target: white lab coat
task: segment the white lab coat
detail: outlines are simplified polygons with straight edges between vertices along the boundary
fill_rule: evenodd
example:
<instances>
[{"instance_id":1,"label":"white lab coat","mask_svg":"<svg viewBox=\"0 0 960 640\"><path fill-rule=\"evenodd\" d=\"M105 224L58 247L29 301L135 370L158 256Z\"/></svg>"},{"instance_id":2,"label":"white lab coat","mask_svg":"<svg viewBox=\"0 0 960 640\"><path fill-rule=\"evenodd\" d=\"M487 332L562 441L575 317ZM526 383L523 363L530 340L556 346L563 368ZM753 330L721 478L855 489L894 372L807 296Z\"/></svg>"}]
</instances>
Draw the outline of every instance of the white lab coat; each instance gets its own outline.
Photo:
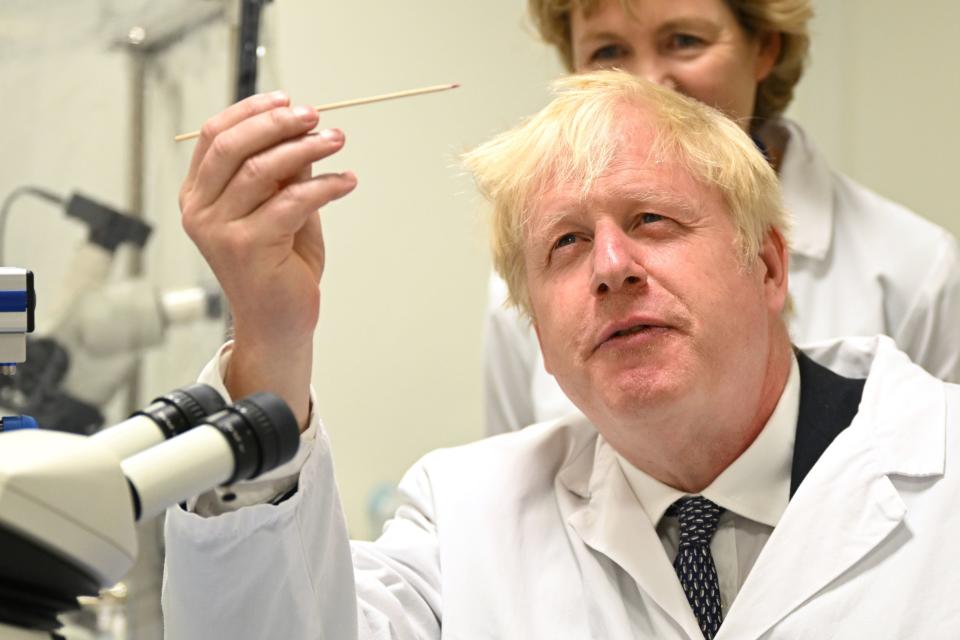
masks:
<instances>
[{"instance_id":1,"label":"white lab coat","mask_svg":"<svg viewBox=\"0 0 960 640\"><path fill-rule=\"evenodd\" d=\"M797 309L789 324L793 342L801 344L842 336L887 334L916 362L941 379L960 383L960 249L952 234L830 169L822 156L797 123L783 122L790 134L779 177L785 205L793 220L789 271L790 291ZM490 282L484 348L486 432L500 433L566 414L576 409L545 370L537 339L528 322L516 310L503 308L507 286L494 274Z\"/></svg>"},{"instance_id":2,"label":"white lab coat","mask_svg":"<svg viewBox=\"0 0 960 640\"><path fill-rule=\"evenodd\" d=\"M614 508L629 489L621 474L604 480L617 463L595 458L597 432L581 418L544 424L461 447L430 453L411 469L401 483L406 502L376 543L349 543L340 506L327 441L321 436L301 471L299 493L279 506L259 505L208 519L175 508L168 513L166 569L163 599L167 637L178 640L223 638L344 639L360 638L541 639L702 638L654 527L641 509ZM960 386L943 384L913 364L885 337L825 343L807 353L845 376L868 375L859 412L851 425L836 438L800 485L725 618L717 640L857 638L960 638L960 508Z\"/></svg>"}]
</instances>

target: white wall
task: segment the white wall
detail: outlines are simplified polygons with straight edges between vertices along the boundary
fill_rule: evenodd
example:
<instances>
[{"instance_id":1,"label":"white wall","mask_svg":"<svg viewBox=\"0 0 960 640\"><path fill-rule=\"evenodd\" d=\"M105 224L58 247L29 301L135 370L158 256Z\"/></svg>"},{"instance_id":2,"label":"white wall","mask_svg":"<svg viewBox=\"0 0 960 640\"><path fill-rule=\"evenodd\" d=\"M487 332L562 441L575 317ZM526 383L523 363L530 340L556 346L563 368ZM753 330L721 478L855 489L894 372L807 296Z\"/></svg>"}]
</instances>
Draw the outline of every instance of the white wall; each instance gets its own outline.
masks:
<instances>
[{"instance_id":1,"label":"white wall","mask_svg":"<svg viewBox=\"0 0 960 640\"><path fill-rule=\"evenodd\" d=\"M956 120L960 107L960 61L955 44L960 38L960 6L948 0L927 0L910 4L894 0L814 0L817 16L813 23L812 62L790 114L810 128L818 144L839 169L882 194L902 203L960 236L960 208L954 191L960 164L955 153L960 146L960 126Z\"/></svg>"}]
</instances>

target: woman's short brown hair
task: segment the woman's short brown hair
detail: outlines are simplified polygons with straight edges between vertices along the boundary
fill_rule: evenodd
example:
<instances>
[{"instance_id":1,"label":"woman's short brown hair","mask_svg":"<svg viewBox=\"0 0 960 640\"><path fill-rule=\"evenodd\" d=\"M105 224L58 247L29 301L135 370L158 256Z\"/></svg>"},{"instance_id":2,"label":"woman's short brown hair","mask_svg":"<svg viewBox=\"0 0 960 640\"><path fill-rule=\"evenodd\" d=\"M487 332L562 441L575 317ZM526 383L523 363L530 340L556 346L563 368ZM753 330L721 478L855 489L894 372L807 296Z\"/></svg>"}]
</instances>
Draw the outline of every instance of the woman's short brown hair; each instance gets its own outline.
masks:
<instances>
[{"instance_id":1,"label":"woman's short brown hair","mask_svg":"<svg viewBox=\"0 0 960 640\"><path fill-rule=\"evenodd\" d=\"M808 23L813 14L810 0L724 0L748 35L756 35L766 32L779 32L781 36L781 50L777 63L767 78L759 84L753 118L759 123L782 114L792 100L794 88L801 76L809 47ZM575 10L589 15L599 6L600 0L529 0L528 7L532 19L542 38L557 49L566 68L573 71L570 17ZM629 12L632 0L618 0Z\"/></svg>"}]
</instances>

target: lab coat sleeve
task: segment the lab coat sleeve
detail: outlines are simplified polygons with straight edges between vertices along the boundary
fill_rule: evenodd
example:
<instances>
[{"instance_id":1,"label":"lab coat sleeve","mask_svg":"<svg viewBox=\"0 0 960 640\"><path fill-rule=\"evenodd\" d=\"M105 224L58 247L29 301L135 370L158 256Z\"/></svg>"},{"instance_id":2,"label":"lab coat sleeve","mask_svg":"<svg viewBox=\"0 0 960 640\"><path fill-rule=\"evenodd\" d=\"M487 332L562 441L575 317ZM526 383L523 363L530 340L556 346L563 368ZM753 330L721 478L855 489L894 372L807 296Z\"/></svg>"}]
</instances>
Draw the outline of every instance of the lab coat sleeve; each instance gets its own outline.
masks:
<instances>
[{"instance_id":1,"label":"lab coat sleeve","mask_svg":"<svg viewBox=\"0 0 960 640\"><path fill-rule=\"evenodd\" d=\"M353 558L359 603L359 619L360 637L382 639L392 638L415 639L441 638L441 583L439 543L434 516L434 508L427 467L422 463L415 466L407 473L398 486L401 502L394 518L387 522L382 535L374 542L353 542Z\"/></svg>"},{"instance_id":2,"label":"lab coat sleeve","mask_svg":"<svg viewBox=\"0 0 960 640\"><path fill-rule=\"evenodd\" d=\"M917 283L917 293L901 324L892 336L897 344L914 358L915 362L937 377L949 382L960 383L960 305L960 249L955 238L943 230L943 241L930 251L935 254L929 273Z\"/></svg>"},{"instance_id":3,"label":"lab coat sleeve","mask_svg":"<svg viewBox=\"0 0 960 640\"><path fill-rule=\"evenodd\" d=\"M404 503L377 542L351 545L335 481L329 440L314 413L309 428L317 434L303 459L296 479L298 491L280 504L255 504L209 517L177 507L169 508L165 525L166 554L162 597L165 637L172 640L213 639L384 639L438 638L440 634L440 574L429 477L423 465L413 468L399 485ZM218 371L204 380L217 386Z\"/></svg>"},{"instance_id":4,"label":"lab coat sleeve","mask_svg":"<svg viewBox=\"0 0 960 640\"><path fill-rule=\"evenodd\" d=\"M517 309L504 306L507 295L506 284L497 275L491 275L487 309L484 326L483 349L485 426L488 436L516 430L535 422L532 392L532 380L534 368L537 364L537 348L530 324Z\"/></svg>"},{"instance_id":5,"label":"lab coat sleeve","mask_svg":"<svg viewBox=\"0 0 960 640\"><path fill-rule=\"evenodd\" d=\"M335 483L327 438L321 431L300 475L298 493L278 505L260 504L208 518L176 508L168 510L166 526L166 556L163 595L165 637L173 640L282 638L286 640L417 639L440 638L440 577L435 528L432 521L428 478L424 470L414 467L400 485L406 502L375 543L355 543L351 546Z\"/></svg>"},{"instance_id":6,"label":"lab coat sleeve","mask_svg":"<svg viewBox=\"0 0 960 640\"><path fill-rule=\"evenodd\" d=\"M288 492L296 486L298 474L314 444L319 423L313 419L313 408L316 404L316 399L311 388L310 397L310 412L308 428L301 434L298 450L292 459L253 480L243 481L215 488L187 501L188 510L206 516L211 516L238 509L244 506L265 503ZM230 341L223 345L214 358L205 366L200 375L198 381L210 385L217 390L228 404L235 402L223 382L234 343Z\"/></svg>"}]
</instances>

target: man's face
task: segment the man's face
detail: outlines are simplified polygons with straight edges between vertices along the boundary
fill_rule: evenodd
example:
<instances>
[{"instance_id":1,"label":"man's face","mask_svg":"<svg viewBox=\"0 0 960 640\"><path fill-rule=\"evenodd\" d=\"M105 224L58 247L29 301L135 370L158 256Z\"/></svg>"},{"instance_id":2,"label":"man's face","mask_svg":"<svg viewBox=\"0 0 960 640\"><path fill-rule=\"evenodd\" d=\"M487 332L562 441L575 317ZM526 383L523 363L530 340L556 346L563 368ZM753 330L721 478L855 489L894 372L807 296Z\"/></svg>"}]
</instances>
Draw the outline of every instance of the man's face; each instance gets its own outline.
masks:
<instances>
[{"instance_id":1,"label":"man's face","mask_svg":"<svg viewBox=\"0 0 960 640\"><path fill-rule=\"evenodd\" d=\"M581 199L580 185L560 184L550 187L533 210L525 238L525 257L531 306L547 369L554 374L564 391L609 439L604 427L616 430L657 412L680 416L683 412L736 410L736 404L755 402L764 384L770 350L771 322L777 322L786 294L786 255L781 235L769 233L758 256L743 265L735 229L720 191L697 181L672 158L655 159L649 152L652 136L647 126L632 126L621 132L622 150L608 171L596 181L586 199ZM627 110L621 121L637 121L635 110Z\"/></svg>"}]
</instances>

